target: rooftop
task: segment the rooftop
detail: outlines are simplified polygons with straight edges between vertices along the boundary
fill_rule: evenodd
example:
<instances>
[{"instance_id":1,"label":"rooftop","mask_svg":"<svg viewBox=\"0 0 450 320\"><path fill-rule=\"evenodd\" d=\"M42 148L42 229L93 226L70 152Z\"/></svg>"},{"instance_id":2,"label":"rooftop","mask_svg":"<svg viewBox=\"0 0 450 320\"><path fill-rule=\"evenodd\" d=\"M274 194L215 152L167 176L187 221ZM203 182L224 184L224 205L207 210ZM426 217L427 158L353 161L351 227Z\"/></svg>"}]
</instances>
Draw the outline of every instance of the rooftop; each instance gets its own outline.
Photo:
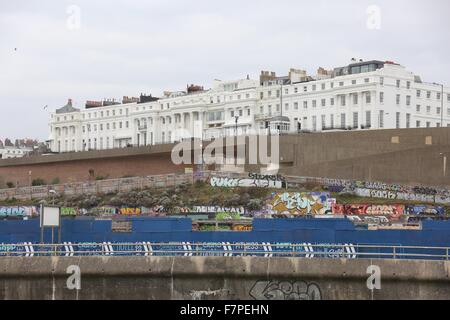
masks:
<instances>
[{"instance_id":1,"label":"rooftop","mask_svg":"<svg viewBox=\"0 0 450 320\"><path fill-rule=\"evenodd\" d=\"M73 107L72 104L72 99L68 99L68 103L63 107L59 109L56 110L56 113L59 114L74 112L81 111L78 109Z\"/></svg>"}]
</instances>

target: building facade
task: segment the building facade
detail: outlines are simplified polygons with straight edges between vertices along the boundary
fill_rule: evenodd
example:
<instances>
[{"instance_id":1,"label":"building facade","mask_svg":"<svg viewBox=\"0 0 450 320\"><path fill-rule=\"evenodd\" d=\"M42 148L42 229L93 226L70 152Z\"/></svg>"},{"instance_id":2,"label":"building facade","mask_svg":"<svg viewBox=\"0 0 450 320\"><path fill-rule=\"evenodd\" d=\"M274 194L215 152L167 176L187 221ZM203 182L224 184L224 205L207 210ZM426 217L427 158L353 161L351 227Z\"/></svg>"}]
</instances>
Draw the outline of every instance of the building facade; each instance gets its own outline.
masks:
<instances>
[{"instance_id":1,"label":"building facade","mask_svg":"<svg viewBox=\"0 0 450 320\"><path fill-rule=\"evenodd\" d=\"M354 60L347 66L328 71L320 68L315 76L308 76L305 71L291 69L288 76L278 77L272 72L263 71L259 80L245 79L227 82L215 80L211 89L205 90L201 87L190 87L184 92L165 92L163 98L139 99L124 99L122 103L91 103L83 110L74 108L70 100L67 105L51 113L49 146L53 152L68 152L120 148L128 146L141 146L173 142L193 136L205 139L236 135L261 134L283 134L303 132L318 132L342 130L367 130L450 126L450 89L439 84L424 83L419 77L402 66L392 62Z\"/></svg>"},{"instance_id":2,"label":"building facade","mask_svg":"<svg viewBox=\"0 0 450 320\"><path fill-rule=\"evenodd\" d=\"M3 146L5 147L0 147L0 159L20 158L25 156L25 155L30 152L34 150L33 149L28 147L23 147L7 146Z\"/></svg>"}]
</instances>

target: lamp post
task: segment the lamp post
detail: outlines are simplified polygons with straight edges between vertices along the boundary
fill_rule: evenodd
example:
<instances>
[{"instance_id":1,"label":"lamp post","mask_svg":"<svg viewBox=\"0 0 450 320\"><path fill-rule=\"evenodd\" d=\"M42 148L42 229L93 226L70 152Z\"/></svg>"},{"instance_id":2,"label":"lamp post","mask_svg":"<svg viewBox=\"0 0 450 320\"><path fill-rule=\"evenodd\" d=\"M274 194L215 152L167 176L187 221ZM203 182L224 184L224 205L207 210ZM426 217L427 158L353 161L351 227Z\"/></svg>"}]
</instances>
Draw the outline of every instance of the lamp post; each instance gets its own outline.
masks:
<instances>
[{"instance_id":1,"label":"lamp post","mask_svg":"<svg viewBox=\"0 0 450 320\"><path fill-rule=\"evenodd\" d=\"M237 130L238 124L239 116L235 116L235 135L237 138Z\"/></svg>"},{"instance_id":2,"label":"lamp post","mask_svg":"<svg viewBox=\"0 0 450 320\"><path fill-rule=\"evenodd\" d=\"M203 176L204 167L203 164L203 145L204 144L200 143L200 158L198 159L199 161L200 166L200 170L202 173Z\"/></svg>"},{"instance_id":3,"label":"lamp post","mask_svg":"<svg viewBox=\"0 0 450 320\"><path fill-rule=\"evenodd\" d=\"M444 87L442 83L441 85L441 127L444 127L443 120L443 116L444 102L443 103L444 96L443 98L444 94ZM446 160L446 157L445 158ZM444 175L445 177L445 174Z\"/></svg>"},{"instance_id":4,"label":"lamp post","mask_svg":"<svg viewBox=\"0 0 450 320\"><path fill-rule=\"evenodd\" d=\"M55 199L56 193L56 191L52 189L53 190L49 190L49 192L52 196L52 205L54 206Z\"/></svg>"},{"instance_id":5,"label":"lamp post","mask_svg":"<svg viewBox=\"0 0 450 320\"><path fill-rule=\"evenodd\" d=\"M32 173L31 169L28 173L29 177L29 183L30 197L30 201L32 198Z\"/></svg>"}]
</instances>

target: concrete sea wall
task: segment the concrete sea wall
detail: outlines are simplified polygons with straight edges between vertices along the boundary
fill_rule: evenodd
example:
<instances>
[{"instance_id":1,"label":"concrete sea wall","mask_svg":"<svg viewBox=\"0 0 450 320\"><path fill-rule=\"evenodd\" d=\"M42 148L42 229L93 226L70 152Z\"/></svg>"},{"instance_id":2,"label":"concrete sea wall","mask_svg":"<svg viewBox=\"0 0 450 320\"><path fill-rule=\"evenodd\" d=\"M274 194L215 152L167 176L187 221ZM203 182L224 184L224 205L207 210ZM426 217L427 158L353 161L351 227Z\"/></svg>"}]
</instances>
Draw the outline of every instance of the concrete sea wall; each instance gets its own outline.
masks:
<instances>
[{"instance_id":1,"label":"concrete sea wall","mask_svg":"<svg viewBox=\"0 0 450 320\"><path fill-rule=\"evenodd\" d=\"M450 299L450 261L368 260L276 258L247 257L148 257L0 257L0 299L137 299L141 300L154 299L177 299L200 300L218 299L259 300L282 299L325 299L330 300L339 299ZM367 280L371 275L366 268L370 266L378 266L380 271L381 289L368 289ZM77 276L72 274L74 266L80 270L80 290L67 288L67 278Z\"/></svg>"}]
</instances>

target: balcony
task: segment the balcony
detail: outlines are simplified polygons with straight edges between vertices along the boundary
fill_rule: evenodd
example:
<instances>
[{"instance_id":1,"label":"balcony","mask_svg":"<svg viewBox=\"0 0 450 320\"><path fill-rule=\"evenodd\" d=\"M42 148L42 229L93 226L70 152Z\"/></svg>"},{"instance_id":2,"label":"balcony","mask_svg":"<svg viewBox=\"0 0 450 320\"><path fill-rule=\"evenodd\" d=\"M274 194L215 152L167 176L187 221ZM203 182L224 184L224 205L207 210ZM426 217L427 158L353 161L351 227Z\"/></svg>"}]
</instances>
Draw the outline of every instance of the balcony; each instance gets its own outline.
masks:
<instances>
[{"instance_id":1,"label":"balcony","mask_svg":"<svg viewBox=\"0 0 450 320\"><path fill-rule=\"evenodd\" d=\"M143 124L138 126L138 130L141 131L147 130L148 126L147 128L147 124Z\"/></svg>"},{"instance_id":2,"label":"balcony","mask_svg":"<svg viewBox=\"0 0 450 320\"><path fill-rule=\"evenodd\" d=\"M322 132L327 131L333 131L342 130L347 131L356 130L360 128L357 126L323 126L322 128ZM370 126L362 126L361 124L361 129L370 129Z\"/></svg>"},{"instance_id":3,"label":"balcony","mask_svg":"<svg viewBox=\"0 0 450 320\"><path fill-rule=\"evenodd\" d=\"M272 113L260 114L255 114L254 117L255 121L262 120L267 120L272 118L281 114L280 112L276 112Z\"/></svg>"}]
</instances>

